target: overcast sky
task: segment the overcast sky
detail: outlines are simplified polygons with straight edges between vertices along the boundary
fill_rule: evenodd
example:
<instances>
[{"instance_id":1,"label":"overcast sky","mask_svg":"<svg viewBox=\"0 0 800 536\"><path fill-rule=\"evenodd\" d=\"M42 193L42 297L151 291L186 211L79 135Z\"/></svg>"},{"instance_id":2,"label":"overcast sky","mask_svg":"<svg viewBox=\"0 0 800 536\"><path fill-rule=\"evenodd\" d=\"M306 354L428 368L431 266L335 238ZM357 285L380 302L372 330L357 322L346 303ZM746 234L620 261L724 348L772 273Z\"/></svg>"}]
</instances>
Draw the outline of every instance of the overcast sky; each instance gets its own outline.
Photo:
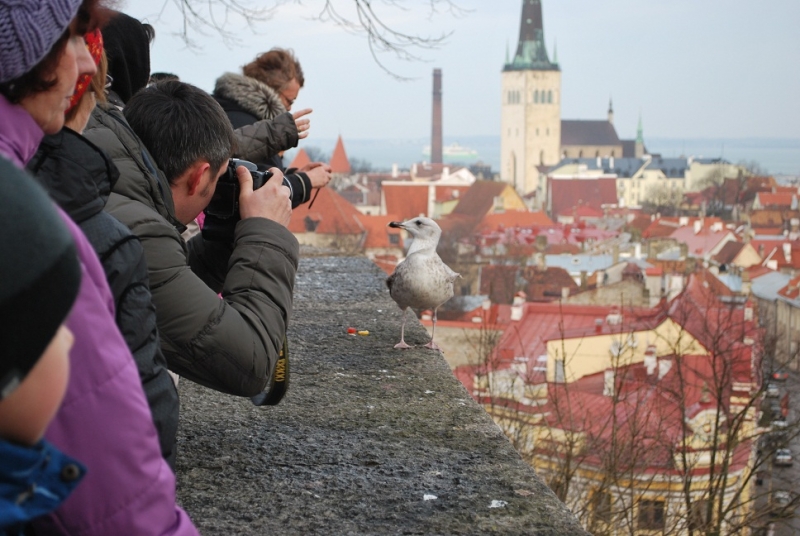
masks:
<instances>
[{"instance_id":1,"label":"overcast sky","mask_svg":"<svg viewBox=\"0 0 800 536\"><path fill-rule=\"evenodd\" d=\"M616 125L621 137L633 137L641 110L646 137L695 138L800 138L800 0L543 0L545 37L552 60L554 41L562 71L563 119L604 119L610 95L613 99ZM522 2L518 0L453 0L470 11L458 17L443 13L430 16L425 0L406 0L407 11L383 7L385 21L399 30L426 35L453 32L441 49L418 51L425 61L408 63L380 56L393 71L414 80L403 83L384 73L372 58L364 36L350 34L333 24L312 20L323 2L310 0L284 6L254 34L242 21L230 20L228 28L238 32L244 44L226 47L217 35L193 34L201 49L191 51L173 33L179 29L180 14L168 0L128 0L122 10L154 25L158 33L152 49L152 71L172 71L186 81L211 91L216 78L225 71L237 71L259 53L276 46L294 49L304 69L306 84L295 107L313 107L311 138L332 138L340 134L347 138L416 138L430 136L432 71L436 67L443 69L444 136L500 135L500 74L508 46L513 51L517 43ZM347 7L352 0L334 0ZM269 0L253 0L260 5Z\"/></svg>"}]
</instances>

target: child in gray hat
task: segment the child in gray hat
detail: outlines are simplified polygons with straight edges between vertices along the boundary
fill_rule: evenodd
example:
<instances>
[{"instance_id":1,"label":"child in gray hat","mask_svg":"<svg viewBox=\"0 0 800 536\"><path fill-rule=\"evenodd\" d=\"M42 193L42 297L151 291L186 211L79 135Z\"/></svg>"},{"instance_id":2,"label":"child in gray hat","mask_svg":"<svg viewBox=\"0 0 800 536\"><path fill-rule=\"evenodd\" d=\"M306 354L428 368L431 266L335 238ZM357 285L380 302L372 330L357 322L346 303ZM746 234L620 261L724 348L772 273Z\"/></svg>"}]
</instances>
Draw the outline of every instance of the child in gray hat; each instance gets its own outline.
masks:
<instances>
[{"instance_id":1,"label":"child in gray hat","mask_svg":"<svg viewBox=\"0 0 800 536\"><path fill-rule=\"evenodd\" d=\"M21 532L28 521L53 510L68 496L81 480L85 470L81 464L65 455L41 438L65 396L69 373L69 352L74 338L64 324L78 293L81 279L81 270L74 243L44 191L10 163L0 160L0 252L0 320L0 466L0 533L16 534Z\"/></svg>"}]
</instances>

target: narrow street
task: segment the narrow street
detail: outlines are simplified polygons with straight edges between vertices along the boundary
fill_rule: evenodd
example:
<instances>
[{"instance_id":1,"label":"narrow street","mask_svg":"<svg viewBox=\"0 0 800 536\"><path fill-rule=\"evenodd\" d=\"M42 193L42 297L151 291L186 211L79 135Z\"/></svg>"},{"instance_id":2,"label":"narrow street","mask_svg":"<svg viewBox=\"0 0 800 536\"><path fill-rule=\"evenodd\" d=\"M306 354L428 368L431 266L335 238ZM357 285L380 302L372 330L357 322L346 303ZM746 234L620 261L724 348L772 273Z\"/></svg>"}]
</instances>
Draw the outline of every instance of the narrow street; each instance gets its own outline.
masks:
<instances>
[{"instance_id":1,"label":"narrow street","mask_svg":"<svg viewBox=\"0 0 800 536\"><path fill-rule=\"evenodd\" d=\"M789 492L794 504L794 510L787 511L783 516L775 516L764 536L795 536L800 535L800 500L797 495L800 491L800 462L798 458L800 454L800 427L798 423L800 395L800 373L793 370L787 380L772 382L780 388L780 397L789 392L789 414L787 418L788 426L785 432L788 441L785 447L789 449L792 455L793 461L792 466L775 465L771 460L766 477L762 485L764 490L769 490L772 497L775 497L777 492L784 491ZM764 505L766 509L771 505Z\"/></svg>"}]
</instances>

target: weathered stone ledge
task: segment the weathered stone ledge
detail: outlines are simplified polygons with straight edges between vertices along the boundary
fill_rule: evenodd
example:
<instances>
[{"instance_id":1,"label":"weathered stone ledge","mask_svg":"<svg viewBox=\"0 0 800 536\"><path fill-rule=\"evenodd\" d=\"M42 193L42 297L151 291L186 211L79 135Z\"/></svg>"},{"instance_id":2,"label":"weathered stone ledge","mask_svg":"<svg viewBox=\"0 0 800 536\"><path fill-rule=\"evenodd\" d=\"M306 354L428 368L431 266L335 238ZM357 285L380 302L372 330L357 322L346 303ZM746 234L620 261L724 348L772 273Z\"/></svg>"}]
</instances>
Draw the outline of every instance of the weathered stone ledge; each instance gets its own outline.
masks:
<instances>
[{"instance_id":1,"label":"weathered stone ledge","mask_svg":"<svg viewBox=\"0 0 800 536\"><path fill-rule=\"evenodd\" d=\"M518 455L496 425L453 376L443 357L422 347L406 351L392 349L400 334L400 312L389 296L381 273L368 259L343 257L302 258L290 333L291 387L286 399L277 407L256 408L248 400L222 395L182 380L178 471L179 500L204 535L322 534L329 535L421 534L520 534L563 535L584 534L573 516ZM410 314L405 337L410 344L423 345L429 338L420 324ZM368 336L347 336L348 326L370 331ZM506 506L491 508L494 500Z\"/></svg>"}]
</instances>

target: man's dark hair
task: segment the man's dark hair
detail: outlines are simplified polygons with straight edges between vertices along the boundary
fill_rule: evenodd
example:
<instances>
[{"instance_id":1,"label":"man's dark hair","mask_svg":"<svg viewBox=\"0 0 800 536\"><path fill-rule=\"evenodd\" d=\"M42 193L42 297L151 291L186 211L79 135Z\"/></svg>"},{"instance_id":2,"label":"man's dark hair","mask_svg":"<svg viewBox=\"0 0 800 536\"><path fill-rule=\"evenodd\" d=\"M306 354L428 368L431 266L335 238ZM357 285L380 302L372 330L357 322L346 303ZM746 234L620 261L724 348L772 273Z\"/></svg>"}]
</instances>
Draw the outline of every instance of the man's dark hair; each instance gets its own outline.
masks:
<instances>
[{"instance_id":1,"label":"man's dark hair","mask_svg":"<svg viewBox=\"0 0 800 536\"><path fill-rule=\"evenodd\" d=\"M170 81L178 81L180 80L179 76L173 73L165 72L153 72L150 76L149 84L154 84L159 82Z\"/></svg>"},{"instance_id":2,"label":"man's dark hair","mask_svg":"<svg viewBox=\"0 0 800 536\"><path fill-rule=\"evenodd\" d=\"M220 106L210 95L195 86L179 81L166 81L152 85L133 96L124 109L124 114L130 125L152 155L171 184L199 160L208 162L213 170L217 170L231 157L236 147L235 136L229 120Z\"/></svg>"},{"instance_id":3,"label":"man's dark hair","mask_svg":"<svg viewBox=\"0 0 800 536\"><path fill-rule=\"evenodd\" d=\"M18 103L25 98L34 94L48 90L57 84L56 69L66 48L68 39L73 35L83 35L101 26L110 17L110 11L104 7L105 0L83 0L74 19L70 25L53 45L45 57L33 68L16 79L0 84L0 91L11 103Z\"/></svg>"}]
</instances>

